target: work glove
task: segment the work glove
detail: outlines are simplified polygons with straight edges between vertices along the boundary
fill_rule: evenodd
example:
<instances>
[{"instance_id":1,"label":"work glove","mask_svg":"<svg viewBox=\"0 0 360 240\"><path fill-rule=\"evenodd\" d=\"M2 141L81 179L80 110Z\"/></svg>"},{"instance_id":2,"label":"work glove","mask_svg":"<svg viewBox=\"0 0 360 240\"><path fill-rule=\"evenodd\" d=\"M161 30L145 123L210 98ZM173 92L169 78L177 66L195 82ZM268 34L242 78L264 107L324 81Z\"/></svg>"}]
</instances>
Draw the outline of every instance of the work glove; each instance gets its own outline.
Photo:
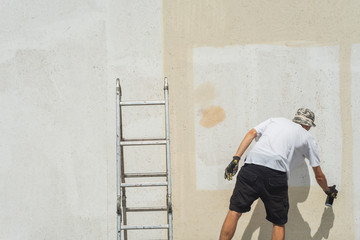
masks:
<instances>
[{"instance_id":1,"label":"work glove","mask_svg":"<svg viewBox=\"0 0 360 240\"><path fill-rule=\"evenodd\" d=\"M333 198L336 198L337 196L338 191L336 189L336 185L332 185L334 186L329 186L329 190L324 192L329 196Z\"/></svg>"},{"instance_id":2,"label":"work glove","mask_svg":"<svg viewBox=\"0 0 360 240\"><path fill-rule=\"evenodd\" d=\"M230 163L226 168L225 171L224 178L230 181L234 175L235 175L238 170L239 160L240 162L240 157L236 156L234 156L232 161Z\"/></svg>"}]
</instances>

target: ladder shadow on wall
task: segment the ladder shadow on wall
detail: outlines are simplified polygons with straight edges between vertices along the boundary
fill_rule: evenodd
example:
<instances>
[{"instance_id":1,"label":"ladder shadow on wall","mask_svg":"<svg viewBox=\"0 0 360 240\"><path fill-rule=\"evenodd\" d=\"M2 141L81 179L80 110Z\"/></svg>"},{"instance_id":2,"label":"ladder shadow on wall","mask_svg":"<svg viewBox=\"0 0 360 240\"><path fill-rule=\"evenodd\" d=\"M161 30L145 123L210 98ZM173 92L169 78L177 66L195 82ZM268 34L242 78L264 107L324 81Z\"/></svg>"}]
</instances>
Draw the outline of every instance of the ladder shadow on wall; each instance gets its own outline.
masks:
<instances>
[{"instance_id":1,"label":"ladder shadow on wall","mask_svg":"<svg viewBox=\"0 0 360 240\"><path fill-rule=\"evenodd\" d=\"M304 162L300 167L296 169L296 173L291 175L289 181L289 202L290 206L288 218L288 222L285 226L286 240L293 240L304 239L315 240L328 239L330 232L330 230L333 226L335 216L331 207L325 207L325 193L324 198L319 200L324 202L324 210L321 217L320 225L314 235L312 236L310 227L307 221L303 218L297 204L304 202L308 197L310 189L310 181L309 170L312 172L308 165ZM272 223L265 219L266 214L263 202L258 200L253 211L249 224L246 227L243 235L241 239L244 240L250 240L258 229L259 231L259 235L258 239L262 240L271 238L272 230ZM301 182L301 186L297 186L293 183L299 183L299 178ZM290 187L295 185L297 187Z\"/></svg>"}]
</instances>

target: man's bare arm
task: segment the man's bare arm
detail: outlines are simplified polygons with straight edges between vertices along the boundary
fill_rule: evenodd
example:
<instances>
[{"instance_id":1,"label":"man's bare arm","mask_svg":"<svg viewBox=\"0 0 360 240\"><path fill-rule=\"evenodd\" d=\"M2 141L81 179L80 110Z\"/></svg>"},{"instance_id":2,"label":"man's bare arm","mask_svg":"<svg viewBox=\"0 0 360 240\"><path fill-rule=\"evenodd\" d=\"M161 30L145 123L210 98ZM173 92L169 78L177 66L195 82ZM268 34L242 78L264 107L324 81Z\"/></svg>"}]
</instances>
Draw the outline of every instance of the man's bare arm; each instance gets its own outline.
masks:
<instances>
[{"instance_id":1,"label":"man's bare arm","mask_svg":"<svg viewBox=\"0 0 360 240\"><path fill-rule=\"evenodd\" d=\"M240 144L236 153L235 156L241 157L249 146L253 140L257 135L257 131L253 128L246 134L244 138Z\"/></svg>"},{"instance_id":2,"label":"man's bare arm","mask_svg":"<svg viewBox=\"0 0 360 240\"><path fill-rule=\"evenodd\" d=\"M225 171L224 178L228 180L232 180L232 177L235 176L236 173L238 169L240 159L243 154L249 146L253 140L257 135L257 133L255 129L251 129L245 136L241 143L240 144L237 151L229 165L225 168Z\"/></svg>"},{"instance_id":3,"label":"man's bare arm","mask_svg":"<svg viewBox=\"0 0 360 240\"><path fill-rule=\"evenodd\" d=\"M328 191L329 191L329 186L328 188L327 180L320 166L316 166L318 167L313 167L313 169L315 176L316 180L319 185L325 192Z\"/></svg>"}]
</instances>

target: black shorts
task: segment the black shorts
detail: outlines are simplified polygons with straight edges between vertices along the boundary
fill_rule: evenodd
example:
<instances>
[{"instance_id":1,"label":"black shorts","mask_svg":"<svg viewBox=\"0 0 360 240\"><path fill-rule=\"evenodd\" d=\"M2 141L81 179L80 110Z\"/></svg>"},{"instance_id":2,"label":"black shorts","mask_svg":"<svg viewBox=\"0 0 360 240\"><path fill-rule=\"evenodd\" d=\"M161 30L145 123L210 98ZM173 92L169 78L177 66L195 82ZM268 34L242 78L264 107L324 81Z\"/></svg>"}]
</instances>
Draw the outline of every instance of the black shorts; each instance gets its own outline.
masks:
<instances>
[{"instance_id":1,"label":"black shorts","mask_svg":"<svg viewBox=\"0 0 360 240\"><path fill-rule=\"evenodd\" d=\"M260 197L265 206L267 216L266 219L277 225L282 225L286 223L288 219L289 202L288 198L288 194L287 173L271 169L263 166L251 164L245 164L240 170L238 174L235 188L231 197L229 209L240 213L244 213L250 211L253 202Z\"/></svg>"}]
</instances>

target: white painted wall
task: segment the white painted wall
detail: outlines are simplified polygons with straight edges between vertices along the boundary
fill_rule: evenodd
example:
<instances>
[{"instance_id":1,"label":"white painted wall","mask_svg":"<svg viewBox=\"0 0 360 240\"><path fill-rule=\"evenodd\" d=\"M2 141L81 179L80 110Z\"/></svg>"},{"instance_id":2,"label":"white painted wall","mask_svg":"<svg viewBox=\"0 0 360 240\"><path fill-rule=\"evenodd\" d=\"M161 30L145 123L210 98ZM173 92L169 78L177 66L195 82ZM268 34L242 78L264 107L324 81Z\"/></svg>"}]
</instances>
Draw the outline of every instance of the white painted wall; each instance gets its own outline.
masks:
<instances>
[{"instance_id":1,"label":"white painted wall","mask_svg":"<svg viewBox=\"0 0 360 240\"><path fill-rule=\"evenodd\" d=\"M360 188L358 183L360 182L360 177L358 173L360 168L359 155L360 157L360 148L357 146L360 146L360 131L359 127L360 119L360 97L359 93L360 89L360 44L352 44L351 59L352 87L352 110L353 130L354 128L353 136L354 146L353 157L354 161L353 166L353 171L354 193L354 204L355 230L355 239L360 239L360 203L359 205L360 197Z\"/></svg>"},{"instance_id":2,"label":"white painted wall","mask_svg":"<svg viewBox=\"0 0 360 240\"><path fill-rule=\"evenodd\" d=\"M162 98L163 76L169 76L170 85L173 173L174 233L175 239L209 239L219 233L234 182L223 181L223 170L246 131L260 121L274 115L291 117L301 103L313 109L317 115L318 127L310 130L319 142L324 171L328 174L330 183L337 183L341 191L332 212L323 209L323 193L315 186L311 171L304 165L294 174L291 183L293 195L301 198L293 200L288 231L295 236L320 234L329 235L329 239L356 234L355 239L359 238L359 191L357 183L359 144L357 125L359 121L359 44L353 44L349 57L346 46L358 36L356 4L342 7L320 2L289 4L286 0L273 6L266 1L247 2L227 1L180 1L142 0L111 0L45 1L5 0L0 2L0 190L0 239L116 239L115 88L115 77L121 78L124 100L157 100ZM139 108L124 115L125 135L131 137L150 137L163 135L162 109L147 110ZM144 152L133 148L126 151L126 157L134 161L125 167L131 172L143 170L155 171L164 167L161 148L147 148ZM256 205L251 213L241 219L237 235L254 239L268 232L260 205ZM129 193L129 200L142 206L144 198L151 205L164 205L156 199L164 197L164 191L146 190ZM166 232L145 231L141 233L130 232L130 239L164 239ZM155 223L166 219L163 215L142 215L128 217L134 223ZM351 66L351 96L346 95L347 66ZM348 152L344 151L352 144L353 161L347 161ZM353 183L345 177L352 163ZM352 139L350 140L348 122L352 122ZM205 111L211 119L203 120ZM304 100L297 98L299 91ZM352 107L347 106L349 97Z\"/></svg>"},{"instance_id":3,"label":"white painted wall","mask_svg":"<svg viewBox=\"0 0 360 240\"><path fill-rule=\"evenodd\" d=\"M223 182L223 166L229 157L234 155L239 144L247 132L261 122L271 117L285 117L291 120L299 107L306 107L312 109L315 113L317 126L310 131L319 142L320 155L324 172L329 176L329 184L337 184L341 189L341 160L342 149L341 138L340 99L333 96L339 96L339 50L338 46L320 47L289 47L270 45L247 45L245 46L231 46L223 48L198 48L194 50L195 123L197 165L197 188L202 190L233 189L233 182ZM206 126L202 123L207 117L210 122L214 116L203 114L213 106L218 106L224 110L226 117L212 126ZM293 171L299 175L291 181L290 186L303 186L308 185L302 174ZM211 87L214 92L212 99L204 99L203 92ZM316 185L315 179L311 173L311 185ZM332 121L327 121L330 114Z\"/></svg>"},{"instance_id":4,"label":"white painted wall","mask_svg":"<svg viewBox=\"0 0 360 240\"><path fill-rule=\"evenodd\" d=\"M1 1L0 6L0 154L1 158L0 173L0 239L116 239L115 108L115 78L120 77L123 84L123 96L127 99L156 99L162 97L163 82L162 71L162 9L160 0L112 1L87 0L73 1L30 1L17 0L13 1ZM133 124L144 124L144 118L150 123L161 128L163 123L156 125L157 120L163 120L157 113L141 111L139 122L125 120L130 133L135 129L135 134L148 136L154 133L153 129L146 127L143 132ZM138 203L140 198L148 197L154 203L158 200L148 191L132 200ZM144 234L134 237L138 239L146 238ZM143 168L150 168L147 159ZM156 153L160 150L152 150L147 154Z\"/></svg>"},{"instance_id":5,"label":"white painted wall","mask_svg":"<svg viewBox=\"0 0 360 240\"><path fill-rule=\"evenodd\" d=\"M106 237L108 224L107 217L107 110L106 79L107 57L105 17L106 9L97 1L2 1L0 26L1 32L0 88L1 132L0 142L2 159L0 181L2 192L1 196L0 239L100 239Z\"/></svg>"}]
</instances>

